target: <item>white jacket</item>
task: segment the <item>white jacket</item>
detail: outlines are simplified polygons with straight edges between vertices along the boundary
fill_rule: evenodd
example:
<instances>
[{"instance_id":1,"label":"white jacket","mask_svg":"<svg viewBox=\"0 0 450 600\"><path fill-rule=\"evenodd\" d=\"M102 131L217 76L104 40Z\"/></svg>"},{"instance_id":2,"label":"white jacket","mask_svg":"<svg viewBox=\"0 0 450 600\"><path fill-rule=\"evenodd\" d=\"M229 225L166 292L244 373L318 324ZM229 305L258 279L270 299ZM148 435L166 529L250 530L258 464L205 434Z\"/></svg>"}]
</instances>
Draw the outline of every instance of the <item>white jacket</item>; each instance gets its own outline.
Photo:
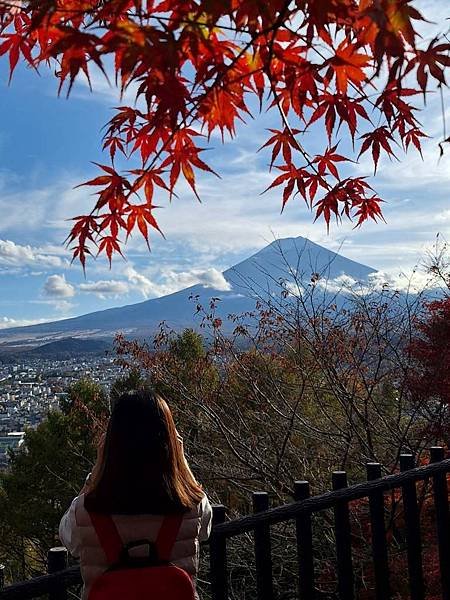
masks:
<instances>
[{"instance_id":1,"label":"white jacket","mask_svg":"<svg viewBox=\"0 0 450 600\"><path fill-rule=\"evenodd\" d=\"M73 556L80 559L80 565L84 584L83 599L87 600L90 588L94 580L107 570L108 564L89 515L84 506L84 494L80 494L74 500L60 522L59 533L60 540ZM198 569L199 551L199 542L207 540L210 534L212 521L212 510L206 494L202 501L193 509L185 514L170 559L172 563L183 569L195 578ZM155 541L163 519L161 515L113 515L113 519L124 544L134 541L144 539Z\"/></svg>"}]
</instances>

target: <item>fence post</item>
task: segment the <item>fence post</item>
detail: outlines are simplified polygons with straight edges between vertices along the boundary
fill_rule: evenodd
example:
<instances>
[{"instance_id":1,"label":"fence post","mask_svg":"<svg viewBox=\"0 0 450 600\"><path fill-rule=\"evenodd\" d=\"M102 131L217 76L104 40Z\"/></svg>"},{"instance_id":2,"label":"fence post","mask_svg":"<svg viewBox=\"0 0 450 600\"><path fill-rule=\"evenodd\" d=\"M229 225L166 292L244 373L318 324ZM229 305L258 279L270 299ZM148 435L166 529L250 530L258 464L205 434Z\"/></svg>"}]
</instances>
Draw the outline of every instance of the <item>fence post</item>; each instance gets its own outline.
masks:
<instances>
[{"instance_id":1,"label":"fence post","mask_svg":"<svg viewBox=\"0 0 450 600\"><path fill-rule=\"evenodd\" d=\"M68 558L68 553L66 547L55 547L48 550L47 561L47 566L48 574L56 573L67 568ZM49 600L67 600L67 590L65 584L60 582L54 582L49 593Z\"/></svg>"},{"instance_id":2,"label":"fence post","mask_svg":"<svg viewBox=\"0 0 450 600\"><path fill-rule=\"evenodd\" d=\"M420 518L417 500L417 494L415 481L412 481L404 483L402 487L403 505L405 518L409 579L410 585L410 594L411 600L425 600L425 592L423 576L422 557L422 549L420 527ZM400 457L400 471L405 472L415 467L414 456L411 454L402 454Z\"/></svg>"},{"instance_id":3,"label":"fence post","mask_svg":"<svg viewBox=\"0 0 450 600\"><path fill-rule=\"evenodd\" d=\"M390 592L388 556L385 527L384 493L381 491L370 492L369 499L369 504L371 525L372 547L372 552L374 564L376 597L377 600L388 600L391 596ZM367 471L367 479L370 481L382 478L381 463L367 463L366 467Z\"/></svg>"},{"instance_id":4,"label":"fence post","mask_svg":"<svg viewBox=\"0 0 450 600\"><path fill-rule=\"evenodd\" d=\"M337 566L338 578L338 593L340 600L354 600L354 579L352 561L350 519L348 502L336 502L334 510L336 545ZM347 487L347 474L343 471L336 471L332 473L332 486L333 490L338 490Z\"/></svg>"},{"instance_id":5,"label":"fence post","mask_svg":"<svg viewBox=\"0 0 450 600\"><path fill-rule=\"evenodd\" d=\"M296 518L296 531L299 585L299 596L300 600L313 600L314 596L314 571L311 514L308 513ZM310 489L308 481L296 481L294 485L294 500L301 501L310 497Z\"/></svg>"},{"instance_id":6,"label":"fence post","mask_svg":"<svg viewBox=\"0 0 450 600\"><path fill-rule=\"evenodd\" d=\"M225 522L225 516L226 510L224 505L213 505L213 522L212 531L210 539L210 575L212 590L212 596L213 600L227 600L228 596L227 564L226 555L226 537L222 535L216 534L214 530L215 526Z\"/></svg>"},{"instance_id":7,"label":"fence post","mask_svg":"<svg viewBox=\"0 0 450 600\"><path fill-rule=\"evenodd\" d=\"M274 596L273 591L272 568L271 547L270 526L265 524L255 526L254 535L256 572L257 594L258 600L273 600ZM253 512L256 513L268 510L269 506L269 497L267 492L254 492L252 496L253 502Z\"/></svg>"},{"instance_id":8,"label":"fence post","mask_svg":"<svg viewBox=\"0 0 450 600\"><path fill-rule=\"evenodd\" d=\"M5 566L2 564L0 564L0 591L4 588L5 578L5 574L4 576L5 570Z\"/></svg>"},{"instance_id":9,"label":"fence post","mask_svg":"<svg viewBox=\"0 0 450 600\"><path fill-rule=\"evenodd\" d=\"M447 472L440 472L433 475L433 483L434 503L436 515L436 524L439 552L440 572L442 591L442 600L450 600L450 541L448 495L447 476ZM433 463L440 462L445 459L445 451L443 447L432 447L430 450L430 458Z\"/></svg>"}]
</instances>

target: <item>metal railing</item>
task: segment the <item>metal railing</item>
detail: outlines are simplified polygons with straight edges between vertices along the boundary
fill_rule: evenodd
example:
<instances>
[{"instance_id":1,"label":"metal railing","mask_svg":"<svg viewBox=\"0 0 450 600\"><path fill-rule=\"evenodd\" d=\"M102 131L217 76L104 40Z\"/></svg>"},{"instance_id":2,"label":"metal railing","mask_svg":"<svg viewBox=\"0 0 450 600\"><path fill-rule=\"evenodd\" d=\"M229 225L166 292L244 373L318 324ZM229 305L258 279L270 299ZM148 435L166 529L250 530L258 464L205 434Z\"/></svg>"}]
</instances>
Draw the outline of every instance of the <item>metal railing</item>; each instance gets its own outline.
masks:
<instances>
[{"instance_id":1,"label":"metal railing","mask_svg":"<svg viewBox=\"0 0 450 600\"><path fill-rule=\"evenodd\" d=\"M416 484L431 479L434 509L436 520L436 542L438 549L442 600L450 600L450 538L447 475L450 471L450 459L445 459L444 448L432 447L430 465L414 468L414 455L404 454L400 456L400 473L383 477L380 463L368 463L367 468L367 482L348 487L346 473L338 470L332 474L332 491L311 498L308 481L295 481L294 502L274 508L269 508L269 495L264 492L253 493L253 514L226 522L226 508L220 504L213 507L213 526L210 542L210 580L213 600L228 600L227 539L246 533L253 533L256 575L257 600L271 600L275 599L271 549L271 525L291 521L295 522L298 569L298 600L314 600L316 596L312 515L328 509L333 509L337 574L337 597L341 600L355 599L350 516L350 502L363 499L368 499L371 533L370 540L374 573L376 600L387 600L391 597L385 519L385 492L401 489L406 536L408 575L411 600L427 600L423 571L420 515ZM81 582L79 567L66 568L67 555L59 549L52 549L49 554L49 575L12 585L0 591L0 600L30 600L48 594L50 600L67 600L67 587Z\"/></svg>"}]
</instances>

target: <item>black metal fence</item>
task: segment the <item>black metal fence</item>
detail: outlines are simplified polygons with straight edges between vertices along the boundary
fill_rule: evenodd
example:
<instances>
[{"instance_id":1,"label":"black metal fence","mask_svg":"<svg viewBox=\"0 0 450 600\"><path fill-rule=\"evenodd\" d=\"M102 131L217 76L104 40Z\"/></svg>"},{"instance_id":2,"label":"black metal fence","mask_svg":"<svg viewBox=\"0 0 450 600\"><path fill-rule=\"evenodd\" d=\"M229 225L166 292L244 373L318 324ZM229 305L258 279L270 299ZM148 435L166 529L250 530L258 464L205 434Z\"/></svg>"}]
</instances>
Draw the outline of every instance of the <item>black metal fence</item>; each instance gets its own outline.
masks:
<instances>
[{"instance_id":1,"label":"black metal fence","mask_svg":"<svg viewBox=\"0 0 450 600\"><path fill-rule=\"evenodd\" d=\"M450 600L450 538L447 475L450 471L450 459L445 460L444 448L435 447L430 450L431 462L426 466L415 468L413 455L403 454L400 458L400 473L383 477L381 464L371 462L367 466L367 482L348 487L346 473L340 470L332 474L332 491L311 498L308 481L297 481L294 490L295 502L274 508L269 508L269 495L263 492L253 493L253 514L227 522L225 506L214 506L213 530L210 540L210 581L213 600L228 600L227 539L246 533L253 533L256 571L257 600L275 600L271 548L271 525L293 520L295 524L298 567L298 600L315 600L316 596L312 515L331 508L334 515L335 548L337 571L337 597L341 600L355 599L350 516L350 502L367 498L369 507L371 533L370 537L375 585L374 597L378 600L391 599L388 553L385 520L385 493L397 489L401 491L406 535L409 593L411 600L427 600L424 578L419 504L416 483L431 480L436 526L436 542L438 549L442 600ZM30 600L48 594L49 600L66 600L68 587L81 583L79 567L66 568L67 555L60 549L52 549L49 553L49 575L44 576L4 588L0 593L0 600ZM0 568L0 591L2 586Z\"/></svg>"}]
</instances>

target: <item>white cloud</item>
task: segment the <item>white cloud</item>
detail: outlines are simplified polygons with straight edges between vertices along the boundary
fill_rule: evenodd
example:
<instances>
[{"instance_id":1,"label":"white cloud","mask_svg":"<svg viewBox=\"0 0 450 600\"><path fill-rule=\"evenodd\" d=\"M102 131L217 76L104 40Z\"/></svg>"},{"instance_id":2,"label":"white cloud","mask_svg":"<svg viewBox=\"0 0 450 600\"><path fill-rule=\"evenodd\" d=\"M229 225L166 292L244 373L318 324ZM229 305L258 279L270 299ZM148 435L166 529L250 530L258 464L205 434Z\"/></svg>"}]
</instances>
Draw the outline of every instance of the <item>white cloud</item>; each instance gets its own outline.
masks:
<instances>
[{"instance_id":1,"label":"white cloud","mask_svg":"<svg viewBox=\"0 0 450 600\"><path fill-rule=\"evenodd\" d=\"M158 285L151 282L151 280L141 273L139 273L133 266L127 266L124 272L133 288L140 293L146 298L154 297L158 296L160 291Z\"/></svg>"},{"instance_id":2,"label":"white cloud","mask_svg":"<svg viewBox=\"0 0 450 600\"><path fill-rule=\"evenodd\" d=\"M47 253L42 248L35 248L29 245L21 245L9 240L4 240L0 239L0 265L11 267L40 267L55 268L63 266L63 260L58 256Z\"/></svg>"},{"instance_id":3,"label":"white cloud","mask_svg":"<svg viewBox=\"0 0 450 600\"><path fill-rule=\"evenodd\" d=\"M199 284L206 288L210 288L219 291L231 291L231 286L226 280L221 272L215 268L197 269L195 268L188 271L177 271L169 269L162 269L159 273L157 282L151 280L143 274L138 272L134 267L128 266L124 272L128 279L133 289L139 292L146 298L164 296L189 287Z\"/></svg>"},{"instance_id":4,"label":"white cloud","mask_svg":"<svg viewBox=\"0 0 450 600\"><path fill-rule=\"evenodd\" d=\"M93 175L94 169L90 171L74 174L59 170L55 175L55 179L46 179L43 184L32 184L37 180L37 176L26 178L15 173L8 172L0 173L0 210L2 217L0 221L0 230L4 237L9 236L21 239L25 237L41 240L45 240L43 247L36 250L65 259L70 258L70 252L64 247L63 243L69 232L72 224L68 220L76 215L88 213L92 208L92 197L86 187L73 188Z\"/></svg>"},{"instance_id":5,"label":"white cloud","mask_svg":"<svg viewBox=\"0 0 450 600\"><path fill-rule=\"evenodd\" d=\"M316 287L322 288L328 292L334 294L347 290L355 291L357 287L363 287L365 291L368 286L359 282L350 276L345 274L342 274L337 277L333 279L322 278L317 280Z\"/></svg>"},{"instance_id":6,"label":"white cloud","mask_svg":"<svg viewBox=\"0 0 450 600\"><path fill-rule=\"evenodd\" d=\"M55 194L56 186L50 185L44 187L27 190L23 190L23 183L15 181L15 175L7 176L8 185L12 186L12 190L2 191L0 198L0 208L2 216L0 223L0 231L5 232L16 231L20 232L36 230L46 224L48 213L55 202Z\"/></svg>"},{"instance_id":7,"label":"white cloud","mask_svg":"<svg viewBox=\"0 0 450 600\"><path fill-rule=\"evenodd\" d=\"M45 283L44 288L44 295L54 298L69 298L75 296L75 289L73 285L66 281L65 277L66 276L62 275L55 274L48 277Z\"/></svg>"},{"instance_id":8,"label":"white cloud","mask_svg":"<svg viewBox=\"0 0 450 600\"><path fill-rule=\"evenodd\" d=\"M83 283L78 286L78 290L85 293L90 293L94 294L100 298L104 299L108 297L118 297L128 293L129 289L127 282L115 280L101 280L99 281Z\"/></svg>"},{"instance_id":9,"label":"white cloud","mask_svg":"<svg viewBox=\"0 0 450 600\"><path fill-rule=\"evenodd\" d=\"M189 271L178 272L170 271L164 273L166 283L165 285L174 289L182 289L194 285L199 284L206 288L211 288L220 291L231 291L231 286L224 277L222 273L216 268L211 267L206 269L193 269Z\"/></svg>"},{"instance_id":10,"label":"white cloud","mask_svg":"<svg viewBox=\"0 0 450 600\"><path fill-rule=\"evenodd\" d=\"M16 319L5 317L0 317L0 330L5 329L33 325L45 322L50 319L40 319L34 320L20 319Z\"/></svg>"},{"instance_id":11,"label":"white cloud","mask_svg":"<svg viewBox=\"0 0 450 600\"><path fill-rule=\"evenodd\" d=\"M301 298L304 294L306 288L298 281L295 282L291 281L286 281L283 285L284 290L290 295L291 295L297 298Z\"/></svg>"},{"instance_id":12,"label":"white cloud","mask_svg":"<svg viewBox=\"0 0 450 600\"><path fill-rule=\"evenodd\" d=\"M367 281L359 281L346 274L342 274L333 279L319 279L316 285L330 293L335 294L347 291L359 295L367 295L373 292L379 292L386 291L415 294L419 294L426 290L436 290L439 286L435 278L422 269L413 269L405 272L389 271L379 271L369 274Z\"/></svg>"},{"instance_id":13,"label":"white cloud","mask_svg":"<svg viewBox=\"0 0 450 600\"><path fill-rule=\"evenodd\" d=\"M419 293L426 289L436 289L438 286L435 278L429 274L424 270L414 270L407 272L387 272L379 271L369 275L369 281L374 290L380 291L387 288L394 291L413 293Z\"/></svg>"}]
</instances>

